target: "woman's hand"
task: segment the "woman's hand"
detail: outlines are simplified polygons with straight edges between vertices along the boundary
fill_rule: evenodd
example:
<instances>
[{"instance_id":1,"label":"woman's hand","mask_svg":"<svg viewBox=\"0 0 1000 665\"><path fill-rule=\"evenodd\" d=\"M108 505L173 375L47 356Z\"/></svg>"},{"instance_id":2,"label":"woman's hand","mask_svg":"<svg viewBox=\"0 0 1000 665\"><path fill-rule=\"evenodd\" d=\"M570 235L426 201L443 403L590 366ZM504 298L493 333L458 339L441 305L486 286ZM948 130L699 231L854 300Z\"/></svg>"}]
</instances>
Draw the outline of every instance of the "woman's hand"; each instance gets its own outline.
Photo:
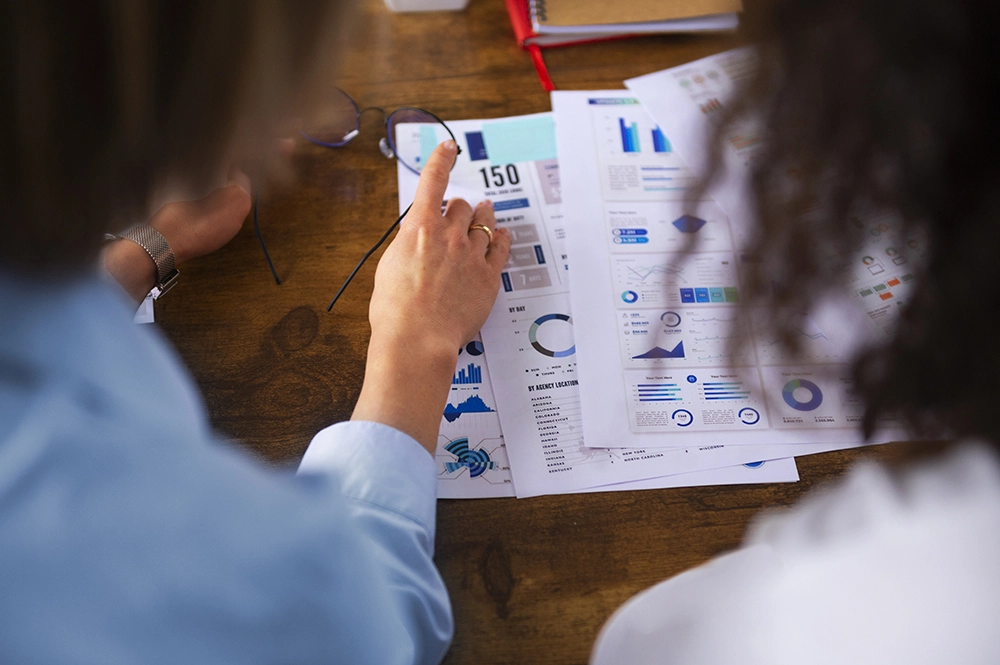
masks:
<instances>
[{"instance_id":1,"label":"woman's hand","mask_svg":"<svg viewBox=\"0 0 1000 665\"><path fill-rule=\"evenodd\" d=\"M232 240L239 231L251 208L250 179L241 171L235 169L230 173L228 185L214 190L202 199L195 201L178 201L165 204L154 214L149 224L162 234L173 250L178 264L216 251Z\"/></svg>"},{"instance_id":2,"label":"woman's hand","mask_svg":"<svg viewBox=\"0 0 1000 665\"><path fill-rule=\"evenodd\" d=\"M494 231L493 243L485 230L470 230L470 225L484 225L493 231L496 222L491 203L486 200L474 209L463 199L451 199L442 215L441 206L456 153L453 142L448 142L435 149L423 170L413 205L402 223L398 235L385 252L377 268L369 315L373 338L417 338L429 345L437 344L454 356L461 345L471 340L483 325L496 298L500 283L500 271L507 259L510 238L505 230Z\"/></svg>"},{"instance_id":3,"label":"woman's hand","mask_svg":"<svg viewBox=\"0 0 1000 665\"><path fill-rule=\"evenodd\" d=\"M235 169L230 176L230 184L215 190L201 200L171 202L161 207L148 223L163 235L173 251L177 264L215 251L229 242L240 229L250 210L250 183L246 175ZM137 302L141 302L156 283L156 266L142 247L129 240L119 240L109 246L105 256L105 268Z\"/></svg>"},{"instance_id":4,"label":"woman's hand","mask_svg":"<svg viewBox=\"0 0 1000 665\"><path fill-rule=\"evenodd\" d=\"M492 230L497 227L491 203L485 201L473 209L465 200L452 199L442 215L441 205L457 150L453 140L439 145L424 167L414 202L398 234L384 254L377 269L369 315L372 331L364 386L352 419L382 422L413 436L433 454L440 422L460 346L474 337L485 321L498 294L501 270L509 254L510 236L505 229L493 230L493 237L481 229L469 229L473 225L482 225Z\"/></svg>"}]
</instances>

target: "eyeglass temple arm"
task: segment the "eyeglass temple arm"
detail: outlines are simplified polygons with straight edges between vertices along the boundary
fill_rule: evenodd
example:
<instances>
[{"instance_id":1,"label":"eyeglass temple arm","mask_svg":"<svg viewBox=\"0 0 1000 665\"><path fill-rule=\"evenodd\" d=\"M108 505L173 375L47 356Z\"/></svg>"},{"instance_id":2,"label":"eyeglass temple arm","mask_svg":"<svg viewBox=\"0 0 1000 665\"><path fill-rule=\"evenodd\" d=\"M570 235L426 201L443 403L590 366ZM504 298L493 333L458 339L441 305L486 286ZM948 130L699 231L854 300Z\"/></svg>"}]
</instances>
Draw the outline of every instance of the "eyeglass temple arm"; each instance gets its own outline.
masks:
<instances>
[{"instance_id":1,"label":"eyeglass temple arm","mask_svg":"<svg viewBox=\"0 0 1000 665\"><path fill-rule=\"evenodd\" d=\"M259 202L259 193L255 191L253 205L253 224L256 235L264 254L265 259L276 284L281 286L281 281L276 271L261 233L259 225L259 218L258 214Z\"/></svg>"},{"instance_id":2,"label":"eyeglass temple arm","mask_svg":"<svg viewBox=\"0 0 1000 665\"><path fill-rule=\"evenodd\" d=\"M397 228L412 206L412 202L406 209L385 232L375 245L370 248L351 272L329 304L326 311L330 312L347 287L361 268L372 254L379 249L386 240L393 232Z\"/></svg>"}]
</instances>

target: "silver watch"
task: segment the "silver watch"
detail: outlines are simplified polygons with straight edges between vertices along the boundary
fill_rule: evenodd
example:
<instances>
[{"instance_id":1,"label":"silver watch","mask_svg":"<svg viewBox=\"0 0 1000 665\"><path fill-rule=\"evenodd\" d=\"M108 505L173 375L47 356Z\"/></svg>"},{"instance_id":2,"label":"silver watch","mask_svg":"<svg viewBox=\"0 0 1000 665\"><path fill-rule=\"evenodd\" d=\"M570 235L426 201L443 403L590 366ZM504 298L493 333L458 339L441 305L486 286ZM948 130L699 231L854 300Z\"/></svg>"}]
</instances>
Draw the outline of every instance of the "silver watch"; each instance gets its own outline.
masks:
<instances>
[{"instance_id":1,"label":"silver watch","mask_svg":"<svg viewBox=\"0 0 1000 665\"><path fill-rule=\"evenodd\" d=\"M179 277L175 256L169 244L159 231L147 225L138 225L123 232L115 237L130 240L138 244L147 252L154 262L156 267L156 282L150 293L154 299L158 299L176 285Z\"/></svg>"}]
</instances>

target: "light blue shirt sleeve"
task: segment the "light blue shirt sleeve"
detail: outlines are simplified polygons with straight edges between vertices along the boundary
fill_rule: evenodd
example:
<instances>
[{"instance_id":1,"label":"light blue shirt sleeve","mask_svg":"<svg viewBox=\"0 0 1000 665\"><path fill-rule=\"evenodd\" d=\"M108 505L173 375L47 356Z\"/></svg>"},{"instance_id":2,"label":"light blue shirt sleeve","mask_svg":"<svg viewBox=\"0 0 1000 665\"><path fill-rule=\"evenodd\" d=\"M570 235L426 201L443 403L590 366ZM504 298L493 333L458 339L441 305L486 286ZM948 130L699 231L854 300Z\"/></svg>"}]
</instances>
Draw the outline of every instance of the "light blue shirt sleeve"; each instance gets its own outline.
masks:
<instances>
[{"instance_id":1,"label":"light blue shirt sleeve","mask_svg":"<svg viewBox=\"0 0 1000 665\"><path fill-rule=\"evenodd\" d=\"M414 662L436 663L443 657L452 636L452 615L447 593L432 560L435 531L436 491L436 470L430 455L412 438L386 425L372 422L345 422L323 429L312 441L299 468L299 475L337 474L340 480L341 494L350 501L349 515L371 542L390 585L397 591L397 611L402 618L413 644Z\"/></svg>"},{"instance_id":2,"label":"light blue shirt sleeve","mask_svg":"<svg viewBox=\"0 0 1000 665\"><path fill-rule=\"evenodd\" d=\"M376 423L341 423L318 433L296 475L264 467L213 435L193 382L155 329L132 325L128 306L107 286L96 281L70 286L35 285L0 275L0 558L0 663L167 664L341 663L383 665L437 664L452 638L452 619L447 593L434 564L435 474L432 459L410 436Z\"/></svg>"}]
</instances>

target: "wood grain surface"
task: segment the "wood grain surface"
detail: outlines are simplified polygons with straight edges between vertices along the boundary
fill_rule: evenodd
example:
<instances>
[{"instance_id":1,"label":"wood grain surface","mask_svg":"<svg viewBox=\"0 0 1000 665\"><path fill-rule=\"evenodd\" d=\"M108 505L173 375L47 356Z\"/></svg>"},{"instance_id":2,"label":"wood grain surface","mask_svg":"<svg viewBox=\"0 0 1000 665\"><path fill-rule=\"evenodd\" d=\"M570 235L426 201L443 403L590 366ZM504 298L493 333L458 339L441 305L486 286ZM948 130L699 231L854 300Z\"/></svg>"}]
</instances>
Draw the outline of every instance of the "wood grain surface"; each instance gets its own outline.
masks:
<instances>
[{"instance_id":1,"label":"wood grain surface","mask_svg":"<svg viewBox=\"0 0 1000 665\"><path fill-rule=\"evenodd\" d=\"M376 260L364 268L331 314L324 312L328 300L359 258L397 216L396 167L377 150L383 130L377 114L365 114L361 135L345 148L323 149L301 141L294 157L297 176L292 184L262 184L260 225L283 284L273 283L249 222L230 246L183 267L182 284L157 304L157 317L203 390L215 427L270 464L294 467L317 430L349 416L361 387L368 337L367 308ZM451 665L506 663L585 664L596 633L615 608L637 591L738 545L748 521L761 510L786 507L811 488L836 476L861 457L904 462L938 447L896 444L800 459L800 483L576 495L518 500L439 501L437 560L451 594L456 620L455 642L445 662ZM528 55L516 47L502 0L472 0L464 13L391 14L380 0L362 0L354 14L341 58L339 84L363 105L424 107L446 120L497 117L550 110L549 97L540 87ZM565 89L621 89L623 79L701 58L741 43L739 36L657 36L545 51L555 85Z\"/></svg>"}]
</instances>

